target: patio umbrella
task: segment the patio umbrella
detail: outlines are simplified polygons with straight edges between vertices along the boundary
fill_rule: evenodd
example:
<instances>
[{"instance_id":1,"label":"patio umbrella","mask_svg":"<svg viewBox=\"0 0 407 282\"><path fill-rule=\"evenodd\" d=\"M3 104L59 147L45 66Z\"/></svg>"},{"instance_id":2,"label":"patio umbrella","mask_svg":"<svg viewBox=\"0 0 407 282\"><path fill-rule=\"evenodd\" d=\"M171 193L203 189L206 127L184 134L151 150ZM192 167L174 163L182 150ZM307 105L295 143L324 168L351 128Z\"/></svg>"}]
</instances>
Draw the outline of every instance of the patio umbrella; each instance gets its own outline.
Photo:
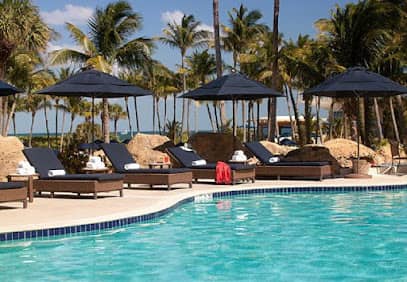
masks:
<instances>
[{"instance_id":1,"label":"patio umbrella","mask_svg":"<svg viewBox=\"0 0 407 282\"><path fill-rule=\"evenodd\" d=\"M314 87L309 89L304 92L304 97L309 96L321 96L339 98L357 98L359 105L360 97L389 97L407 93L407 88L379 74L369 71L365 68L361 67L353 67L340 74L334 76L326 80L320 84ZM360 142L359 138L360 132L359 123L357 123L357 159L360 160ZM358 174L357 169L355 174L354 174L349 177L363 177L363 175ZM358 106L358 120L360 116L360 110Z\"/></svg>"},{"instance_id":2,"label":"patio umbrella","mask_svg":"<svg viewBox=\"0 0 407 282\"><path fill-rule=\"evenodd\" d=\"M5 82L0 80L0 96L6 96L13 95L17 93L21 93L24 92L24 91L17 88Z\"/></svg>"},{"instance_id":3,"label":"patio umbrella","mask_svg":"<svg viewBox=\"0 0 407 282\"><path fill-rule=\"evenodd\" d=\"M272 97L283 97L283 94L257 81L251 79L240 73L230 73L232 74L225 75L180 96L182 98L189 98L195 100L210 100L208 101L227 100L232 101L233 105L233 136L236 136L236 101L241 100L254 100Z\"/></svg>"},{"instance_id":4,"label":"patio umbrella","mask_svg":"<svg viewBox=\"0 0 407 282\"><path fill-rule=\"evenodd\" d=\"M142 96L152 95L152 93L109 74L95 70L87 70L71 76L67 79L59 82L54 85L37 92L37 94L41 94L59 96L65 96L92 97L92 144L94 141L94 98L119 98L131 96L135 97Z\"/></svg>"}]
</instances>

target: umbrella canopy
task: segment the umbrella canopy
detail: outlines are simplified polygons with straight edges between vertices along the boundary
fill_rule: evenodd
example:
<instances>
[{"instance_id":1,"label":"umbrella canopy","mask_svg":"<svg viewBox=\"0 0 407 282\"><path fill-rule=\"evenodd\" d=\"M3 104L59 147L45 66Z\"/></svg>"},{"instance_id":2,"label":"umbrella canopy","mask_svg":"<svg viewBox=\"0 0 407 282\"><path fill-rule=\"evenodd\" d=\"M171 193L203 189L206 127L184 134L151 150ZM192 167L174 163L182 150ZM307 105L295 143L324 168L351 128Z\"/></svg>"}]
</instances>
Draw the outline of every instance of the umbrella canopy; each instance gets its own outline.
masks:
<instances>
[{"instance_id":1,"label":"umbrella canopy","mask_svg":"<svg viewBox=\"0 0 407 282\"><path fill-rule=\"evenodd\" d=\"M353 67L342 73L334 76L314 87L305 91L303 96L320 96L340 98L349 98L358 96L361 97L387 97L407 93L407 88L379 74L367 70L367 69L360 67Z\"/></svg>"},{"instance_id":2,"label":"umbrella canopy","mask_svg":"<svg viewBox=\"0 0 407 282\"><path fill-rule=\"evenodd\" d=\"M255 81L240 73L234 73L225 75L202 86L180 96L182 98L188 98L196 100L250 100L261 99L271 97L282 97L283 95L275 90L259 82Z\"/></svg>"},{"instance_id":3,"label":"umbrella canopy","mask_svg":"<svg viewBox=\"0 0 407 282\"><path fill-rule=\"evenodd\" d=\"M0 80L0 96L7 96L12 95L18 93L20 93L25 92L5 82Z\"/></svg>"},{"instance_id":4,"label":"umbrella canopy","mask_svg":"<svg viewBox=\"0 0 407 282\"><path fill-rule=\"evenodd\" d=\"M141 96L152 95L152 93L139 87L106 73L95 70L87 70L71 76L67 79L59 82L54 85L37 92L37 94L42 94L60 96L83 96L97 98L119 98L129 96Z\"/></svg>"}]
</instances>

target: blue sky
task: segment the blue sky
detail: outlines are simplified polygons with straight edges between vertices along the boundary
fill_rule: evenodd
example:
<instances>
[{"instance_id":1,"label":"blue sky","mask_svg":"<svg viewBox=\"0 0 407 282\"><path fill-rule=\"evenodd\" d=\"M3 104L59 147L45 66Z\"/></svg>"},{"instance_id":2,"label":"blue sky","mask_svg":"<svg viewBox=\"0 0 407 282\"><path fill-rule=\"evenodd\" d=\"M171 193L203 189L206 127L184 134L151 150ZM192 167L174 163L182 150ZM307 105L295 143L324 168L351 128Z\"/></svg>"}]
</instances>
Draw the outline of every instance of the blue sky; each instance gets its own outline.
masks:
<instances>
[{"instance_id":1,"label":"blue sky","mask_svg":"<svg viewBox=\"0 0 407 282\"><path fill-rule=\"evenodd\" d=\"M151 37L160 35L168 20L176 20L182 13L194 15L202 24L202 28L212 28L212 0L193 1L189 0L143 0L131 0L130 2L134 10L141 14L143 18L143 28L135 36ZM78 26L83 30L86 30L87 19L91 16L96 7L103 7L111 1L80 0L60 0L56 1L42 0L33 0L40 9L43 19L62 35L57 41L51 43L49 47L50 50L62 47L75 47L64 27L64 22L70 22ZM295 39L300 33L315 36L314 22L321 18L329 17L330 11L337 4L342 6L351 1L341 0L280 0L280 18L279 25L280 31L286 39L291 38ZM241 3L250 9L259 9L263 15L261 22L272 26L273 6L273 0L244 0L240 1L226 0L220 0L220 20L223 25L228 23L228 11L235 7L239 7ZM152 56L171 68L175 69L180 60L179 51L159 44ZM151 115L151 98L139 98L141 116L142 130L151 130L152 126ZM198 111L198 129L209 129L208 119L203 106ZM28 132L29 128L28 115L24 114L18 114L18 132ZM35 132L44 132L43 114L39 112L35 126ZM279 114L286 114L286 105L284 99L280 100L278 107ZM120 130L126 129L127 121L122 121L119 125ZM230 64L230 54L223 54L223 59ZM265 115L265 104L262 108L262 115ZM55 128L55 123L51 122L51 129ZM191 124L195 124L191 115ZM54 119L51 112L51 121Z\"/></svg>"}]
</instances>

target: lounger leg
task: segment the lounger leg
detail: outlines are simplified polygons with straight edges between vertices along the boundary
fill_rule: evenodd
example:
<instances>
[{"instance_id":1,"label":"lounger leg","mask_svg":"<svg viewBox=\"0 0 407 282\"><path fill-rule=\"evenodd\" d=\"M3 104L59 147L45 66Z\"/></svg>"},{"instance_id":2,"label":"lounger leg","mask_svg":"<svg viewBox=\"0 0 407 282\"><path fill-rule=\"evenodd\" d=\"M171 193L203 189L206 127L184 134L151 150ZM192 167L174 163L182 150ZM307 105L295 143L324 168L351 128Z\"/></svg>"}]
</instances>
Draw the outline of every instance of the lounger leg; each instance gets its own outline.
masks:
<instances>
[{"instance_id":1,"label":"lounger leg","mask_svg":"<svg viewBox=\"0 0 407 282\"><path fill-rule=\"evenodd\" d=\"M277 177L277 181L280 181L281 178L279 174Z\"/></svg>"},{"instance_id":2,"label":"lounger leg","mask_svg":"<svg viewBox=\"0 0 407 282\"><path fill-rule=\"evenodd\" d=\"M123 191L122 188L119 192L120 197L123 197Z\"/></svg>"},{"instance_id":3,"label":"lounger leg","mask_svg":"<svg viewBox=\"0 0 407 282\"><path fill-rule=\"evenodd\" d=\"M53 198L54 198L54 192L50 192L50 197Z\"/></svg>"},{"instance_id":4,"label":"lounger leg","mask_svg":"<svg viewBox=\"0 0 407 282\"><path fill-rule=\"evenodd\" d=\"M171 189L171 185L169 185L171 184L167 185L167 190L170 191Z\"/></svg>"},{"instance_id":5,"label":"lounger leg","mask_svg":"<svg viewBox=\"0 0 407 282\"><path fill-rule=\"evenodd\" d=\"M23 207L24 209L27 208L27 200L25 200L27 199L23 200Z\"/></svg>"},{"instance_id":6,"label":"lounger leg","mask_svg":"<svg viewBox=\"0 0 407 282\"><path fill-rule=\"evenodd\" d=\"M255 184L255 177L254 177L251 179L253 184L254 182Z\"/></svg>"},{"instance_id":7,"label":"lounger leg","mask_svg":"<svg viewBox=\"0 0 407 282\"><path fill-rule=\"evenodd\" d=\"M189 182L191 183L187 183L189 184L189 188L192 188L192 182Z\"/></svg>"},{"instance_id":8,"label":"lounger leg","mask_svg":"<svg viewBox=\"0 0 407 282\"><path fill-rule=\"evenodd\" d=\"M98 198L96 191L93 195L93 198L96 199Z\"/></svg>"},{"instance_id":9,"label":"lounger leg","mask_svg":"<svg viewBox=\"0 0 407 282\"><path fill-rule=\"evenodd\" d=\"M82 195L79 193L77 193L77 196L80 197Z\"/></svg>"}]
</instances>

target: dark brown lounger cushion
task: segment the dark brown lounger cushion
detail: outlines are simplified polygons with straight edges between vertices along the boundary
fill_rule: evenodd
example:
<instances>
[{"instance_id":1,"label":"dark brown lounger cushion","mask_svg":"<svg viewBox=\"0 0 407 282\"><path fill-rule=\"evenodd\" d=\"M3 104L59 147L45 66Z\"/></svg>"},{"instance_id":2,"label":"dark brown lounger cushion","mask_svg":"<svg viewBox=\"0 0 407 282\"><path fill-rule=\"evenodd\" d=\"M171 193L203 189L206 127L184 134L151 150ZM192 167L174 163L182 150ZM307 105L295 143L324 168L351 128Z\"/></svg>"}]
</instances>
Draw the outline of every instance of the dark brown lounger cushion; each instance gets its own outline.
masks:
<instances>
[{"instance_id":1,"label":"dark brown lounger cushion","mask_svg":"<svg viewBox=\"0 0 407 282\"><path fill-rule=\"evenodd\" d=\"M12 189L16 189L25 187L25 183L21 182L0 182L0 190Z\"/></svg>"}]
</instances>

